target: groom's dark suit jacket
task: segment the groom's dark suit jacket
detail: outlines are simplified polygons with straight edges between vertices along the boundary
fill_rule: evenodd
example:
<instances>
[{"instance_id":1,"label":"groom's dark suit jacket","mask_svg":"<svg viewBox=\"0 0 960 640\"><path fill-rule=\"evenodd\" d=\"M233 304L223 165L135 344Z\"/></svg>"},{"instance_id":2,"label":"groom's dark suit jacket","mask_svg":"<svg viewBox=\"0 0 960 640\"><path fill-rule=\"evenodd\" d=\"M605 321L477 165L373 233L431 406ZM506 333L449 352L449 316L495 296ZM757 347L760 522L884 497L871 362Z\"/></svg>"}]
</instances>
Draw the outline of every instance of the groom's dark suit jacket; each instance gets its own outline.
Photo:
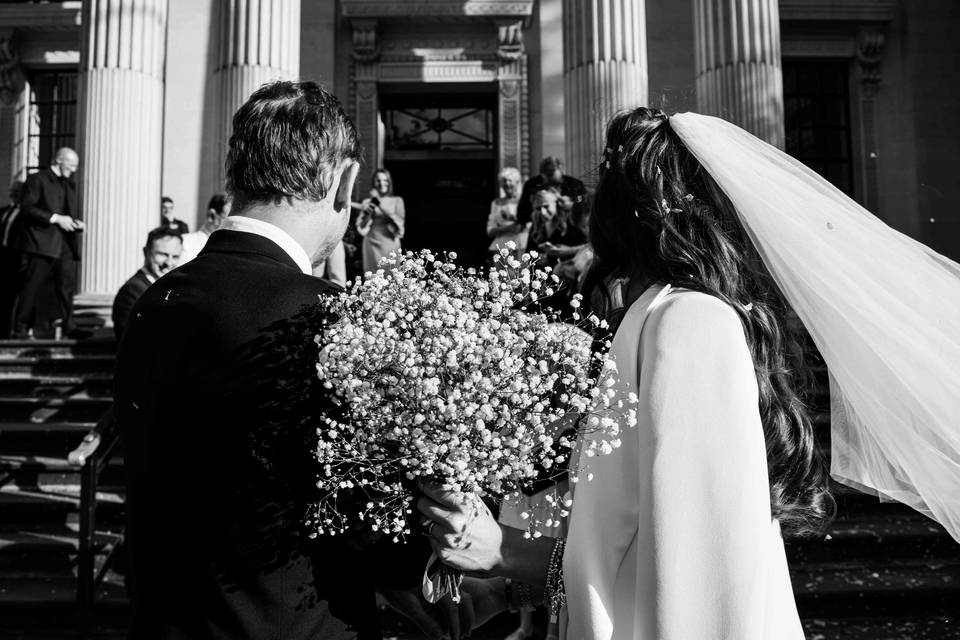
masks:
<instances>
[{"instance_id":1,"label":"groom's dark suit jacket","mask_svg":"<svg viewBox=\"0 0 960 640\"><path fill-rule=\"evenodd\" d=\"M128 476L130 585L133 609L132 638L312 639L344 637L344 624L330 614L347 619L362 637L378 637L373 586L414 587L429 551L422 536L412 536L411 548L382 541L373 545L337 538L309 541L302 531L306 506L313 496L310 433L329 402L315 376L317 313L300 313L335 286L302 273L283 249L264 237L225 229L214 233L198 258L158 280L134 306L118 353L115 398Z\"/></svg>"}]
</instances>

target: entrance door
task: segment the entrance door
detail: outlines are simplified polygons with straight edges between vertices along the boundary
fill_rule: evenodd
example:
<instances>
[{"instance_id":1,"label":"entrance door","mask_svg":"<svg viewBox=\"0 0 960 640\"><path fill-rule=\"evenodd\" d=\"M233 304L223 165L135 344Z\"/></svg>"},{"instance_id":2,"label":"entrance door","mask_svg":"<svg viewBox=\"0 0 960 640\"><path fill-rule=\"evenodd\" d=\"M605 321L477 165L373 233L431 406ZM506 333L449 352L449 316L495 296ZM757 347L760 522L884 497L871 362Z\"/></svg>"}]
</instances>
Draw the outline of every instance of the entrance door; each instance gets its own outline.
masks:
<instances>
[{"instance_id":1,"label":"entrance door","mask_svg":"<svg viewBox=\"0 0 960 640\"><path fill-rule=\"evenodd\" d=\"M490 202L496 195L496 94L491 91L487 93L450 93L441 89L435 93L384 95L382 101L386 137L384 165L393 175L396 194L404 198L407 218L403 248L414 250L426 248L438 251L456 251L459 264L476 267L483 263L489 243L485 229Z\"/></svg>"}]
</instances>

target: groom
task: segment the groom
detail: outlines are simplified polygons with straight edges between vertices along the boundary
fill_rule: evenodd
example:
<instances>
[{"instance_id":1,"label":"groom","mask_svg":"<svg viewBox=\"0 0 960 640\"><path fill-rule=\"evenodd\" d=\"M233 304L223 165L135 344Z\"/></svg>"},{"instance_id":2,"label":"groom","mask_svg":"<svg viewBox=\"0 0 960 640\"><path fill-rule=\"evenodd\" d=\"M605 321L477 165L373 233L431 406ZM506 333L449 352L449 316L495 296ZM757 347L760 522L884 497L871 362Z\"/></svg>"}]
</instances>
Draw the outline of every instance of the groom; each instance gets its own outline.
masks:
<instances>
[{"instance_id":1,"label":"groom","mask_svg":"<svg viewBox=\"0 0 960 640\"><path fill-rule=\"evenodd\" d=\"M307 539L304 522L314 485L310 438L321 413L330 408L315 372L317 317L309 306L335 288L311 275L341 239L348 223L350 200L361 154L357 133L336 98L313 83L278 82L261 87L235 114L225 170L234 210L196 259L155 282L134 306L117 357L115 400L127 468L132 638L183 639L323 639L379 637L373 587L404 588L415 585L429 552L421 536L412 536L416 548L355 536Z\"/></svg>"}]
</instances>

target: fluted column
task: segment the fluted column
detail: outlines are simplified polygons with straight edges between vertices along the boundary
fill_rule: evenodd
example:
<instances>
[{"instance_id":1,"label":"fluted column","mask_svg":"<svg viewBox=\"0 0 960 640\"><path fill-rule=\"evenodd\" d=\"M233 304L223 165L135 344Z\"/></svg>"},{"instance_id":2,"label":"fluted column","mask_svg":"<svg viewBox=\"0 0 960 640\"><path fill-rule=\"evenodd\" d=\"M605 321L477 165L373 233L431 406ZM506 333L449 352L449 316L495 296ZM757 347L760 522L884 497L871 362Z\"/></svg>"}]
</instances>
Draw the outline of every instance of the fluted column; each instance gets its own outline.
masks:
<instances>
[{"instance_id":1,"label":"fluted column","mask_svg":"<svg viewBox=\"0 0 960 640\"><path fill-rule=\"evenodd\" d=\"M646 104L648 95L645 6L645 0L563 0L563 19L566 173L575 176L588 176L599 163L602 152L604 126L611 116L619 110Z\"/></svg>"},{"instance_id":2,"label":"fluted column","mask_svg":"<svg viewBox=\"0 0 960 640\"><path fill-rule=\"evenodd\" d=\"M223 188L223 171L234 114L253 92L265 83L277 80L296 80L299 75L300 27L300 0L218 0L219 14L219 53L215 79L219 87L219 118L220 154L218 167L219 191Z\"/></svg>"},{"instance_id":3,"label":"fluted column","mask_svg":"<svg viewBox=\"0 0 960 640\"><path fill-rule=\"evenodd\" d=\"M700 112L725 118L777 147L784 147L784 113L778 0L694 0L694 14L697 104Z\"/></svg>"},{"instance_id":4,"label":"fluted column","mask_svg":"<svg viewBox=\"0 0 960 640\"><path fill-rule=\"evenodd\" d=\"M115 292L142 262L141 250L148 231L158 224L161 175L163 80L167 16L167 0L86 0L83 4L82 22L83 38L80 72L80 95L79 138L81 198L86 227L82 240L79 306L108 306Z\"/></svg>"}]
</instances>

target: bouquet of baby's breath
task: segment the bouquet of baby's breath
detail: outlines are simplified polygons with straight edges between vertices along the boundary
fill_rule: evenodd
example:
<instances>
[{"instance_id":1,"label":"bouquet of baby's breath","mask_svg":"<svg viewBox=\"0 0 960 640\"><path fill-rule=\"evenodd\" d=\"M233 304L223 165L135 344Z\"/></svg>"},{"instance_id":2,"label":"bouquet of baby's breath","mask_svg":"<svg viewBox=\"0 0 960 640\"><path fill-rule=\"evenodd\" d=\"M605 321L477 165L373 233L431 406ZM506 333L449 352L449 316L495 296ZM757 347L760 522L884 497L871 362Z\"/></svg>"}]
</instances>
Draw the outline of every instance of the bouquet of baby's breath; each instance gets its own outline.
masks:
<instances>
[{"instance_id":1,"label":"bouquet of baby's breath","mask_svg":"<svg viewBox=\"0 0 960 640\"><path fill-rule=\"evenodd\" d=\"M536 267L536 253L515 258L512 246L502 250L487 274L454 265L455 255L438 256L428 251L387 257L379 270L351 283L343 293L321 301L326 316L334 318L318 335L318 376L340 405L338 415L326 415L317 431L316 453L320 498L311 512L309 525L314 534L341 534L362 523L397 540L410 533L413 493L418 480L436 480L452 490L500 499L516 494L536 479L562 468L579 436L586 430L596 431L579 454L607 453L618 446L621 424L635 424L635 410L614 391L615 375L584 329L605 326L596 317L579 317L580 297L572 296L573 323L562 323L540 300L555 295L560 280L546 268Z\"/></svg>"}]
</instances>

